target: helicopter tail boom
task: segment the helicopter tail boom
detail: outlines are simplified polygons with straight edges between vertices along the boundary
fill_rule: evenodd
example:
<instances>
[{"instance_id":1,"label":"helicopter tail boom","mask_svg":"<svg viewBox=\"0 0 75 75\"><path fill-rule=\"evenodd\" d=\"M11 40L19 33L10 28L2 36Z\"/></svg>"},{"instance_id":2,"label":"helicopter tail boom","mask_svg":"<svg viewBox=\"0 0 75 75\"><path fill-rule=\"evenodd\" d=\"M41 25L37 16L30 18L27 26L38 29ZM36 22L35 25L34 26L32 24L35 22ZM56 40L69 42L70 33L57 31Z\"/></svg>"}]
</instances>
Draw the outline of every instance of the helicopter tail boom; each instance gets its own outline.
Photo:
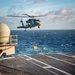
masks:
<instances>
[{"instance_id":1,"label":"helicopter tail boom","mask_svg":"<svg viewBox=\"0 0 75 75\"><path fill-rule=\"evenodd\" d=\"M24 26L19 26L16 28L24 28Z\"/></svg>"}]
</instances>

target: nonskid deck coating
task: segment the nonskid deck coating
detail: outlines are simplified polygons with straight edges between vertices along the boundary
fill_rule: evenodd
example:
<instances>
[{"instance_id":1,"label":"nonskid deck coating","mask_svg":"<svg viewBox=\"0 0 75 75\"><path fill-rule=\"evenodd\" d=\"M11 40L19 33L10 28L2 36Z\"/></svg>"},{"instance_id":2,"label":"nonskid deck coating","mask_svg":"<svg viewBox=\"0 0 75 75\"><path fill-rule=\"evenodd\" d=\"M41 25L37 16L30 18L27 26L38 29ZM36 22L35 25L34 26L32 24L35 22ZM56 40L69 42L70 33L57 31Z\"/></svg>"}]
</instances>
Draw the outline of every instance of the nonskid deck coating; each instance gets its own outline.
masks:
<instances>
[{"instance_id":1,"label":"nonskid deck coating","mask_svg":"<svg viewBox=\"0 0 75 75\"><path fill-rule=\"evenodd\" d=\"M75 53L58 53L54 54L45 54L31 55L22 55L9 58L1 59L0 60L0 75L75 75Z\"/></svg>"}]
</instances>

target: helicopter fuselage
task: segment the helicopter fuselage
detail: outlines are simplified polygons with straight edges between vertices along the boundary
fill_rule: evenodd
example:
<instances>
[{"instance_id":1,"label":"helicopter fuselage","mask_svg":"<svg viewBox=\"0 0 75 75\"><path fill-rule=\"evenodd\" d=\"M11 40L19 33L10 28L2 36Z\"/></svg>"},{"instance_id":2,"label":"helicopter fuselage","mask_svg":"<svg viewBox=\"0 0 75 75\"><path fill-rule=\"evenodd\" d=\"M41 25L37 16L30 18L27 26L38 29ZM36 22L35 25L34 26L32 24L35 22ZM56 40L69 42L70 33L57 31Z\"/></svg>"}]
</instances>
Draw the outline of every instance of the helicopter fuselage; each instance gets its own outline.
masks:
<instances>
[{"instance_id":1,"label":"helicopter fuselage","mask_svg":"<svg viewBox=\"0 0 75 75\"><path fill-rule=\"evenodd\" d=\"M38 26L39 29L40 27L40 20L38 19L29 19L26 21L26 25L25 26L22 20L21 19L22 26L18 26L17 28L25 28L25 29L34 27Z\"/></svg>"}]
</instances>

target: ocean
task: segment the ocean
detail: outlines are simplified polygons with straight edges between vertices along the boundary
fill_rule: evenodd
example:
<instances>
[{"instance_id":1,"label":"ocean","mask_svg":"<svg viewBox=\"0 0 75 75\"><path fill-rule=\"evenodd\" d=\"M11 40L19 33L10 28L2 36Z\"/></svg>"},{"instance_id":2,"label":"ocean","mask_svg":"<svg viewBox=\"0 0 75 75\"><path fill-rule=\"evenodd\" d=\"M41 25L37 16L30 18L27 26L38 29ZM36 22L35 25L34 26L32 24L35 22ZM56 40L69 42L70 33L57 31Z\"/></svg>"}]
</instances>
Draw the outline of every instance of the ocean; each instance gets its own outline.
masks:
<instances>
[{"instance_id":1,"label":"ocean","mask_svg":"<svg viewBox=\"0 0 75 75\"><path fill-rule=\"evenodd\" d=\"M26 32L23 30L12 30L11 33L13 35L18 35L18 43L16 47L16 55L21 54L35 54L44 53L48 54L52 53L67 52L75 52L75 30L27 30ZM35 45L39 48L35 50L31 47Z\"/></svg>"}]
</instances>

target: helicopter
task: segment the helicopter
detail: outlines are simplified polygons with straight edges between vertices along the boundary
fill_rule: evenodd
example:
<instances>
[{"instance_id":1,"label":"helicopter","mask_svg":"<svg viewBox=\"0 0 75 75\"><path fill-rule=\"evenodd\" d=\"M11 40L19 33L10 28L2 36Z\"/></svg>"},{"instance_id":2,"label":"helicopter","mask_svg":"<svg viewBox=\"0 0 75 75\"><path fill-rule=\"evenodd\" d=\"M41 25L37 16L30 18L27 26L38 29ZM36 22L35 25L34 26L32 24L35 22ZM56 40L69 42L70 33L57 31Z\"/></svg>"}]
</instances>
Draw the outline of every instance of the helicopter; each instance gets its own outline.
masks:
<instances>
[{"instance_id":1,"label":"helicopter","mask_svg":"<svg viewBox=\"0 0 75 75\"><path fill-rule=\"evenodd\" d=\"M39 16L31 16L27 14L23 14L23 16L18 16L10 15L6 15L9 17L18 17L25 18L29 17L30 18L26 21L26 25L25 26L22 18L21 21L20 21L22 25L23 26L19 26L16 28L24 28L26 31L27 28L31 28L30 29L34 27L38 26L39 29L41 25L40 22L42 22L38 19L35 19L35 17L41 17ZM25 17L25 15L26 15L26 16Z\"/></svg>"}]
</instances>

